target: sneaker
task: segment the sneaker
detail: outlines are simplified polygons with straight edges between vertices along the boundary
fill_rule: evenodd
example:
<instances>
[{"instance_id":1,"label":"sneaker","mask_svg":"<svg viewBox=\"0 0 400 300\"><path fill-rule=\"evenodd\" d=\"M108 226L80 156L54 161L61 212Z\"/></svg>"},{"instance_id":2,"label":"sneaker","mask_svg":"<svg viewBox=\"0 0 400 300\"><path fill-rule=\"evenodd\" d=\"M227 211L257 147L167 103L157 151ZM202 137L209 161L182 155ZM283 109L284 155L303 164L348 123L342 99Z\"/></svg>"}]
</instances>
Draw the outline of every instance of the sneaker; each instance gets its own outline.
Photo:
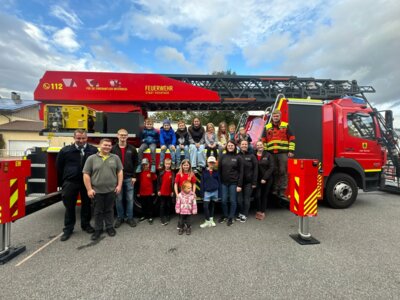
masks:
<instances>
[{"instance_id":1,"label":"sneaker","mask_svg":"<svg viewBox=\"0 0 400 300\"><path fill-rule=\"evenodd\" d=\"M107 228L106 231L109 236L112 237L116 235L116 232L114 228L112 226L111 228Z\"/></svg>"},{"instance_id":2,"label":"sneaker","mask_svg":"<svg viewBox=\"0 0 400 300\"><path fill-rule=\"evenodd\" d=\"M211 221L209 221L205 220L203 224L200 225L200 228L207 228L212 226L211 223Z\"/></svg>"},{"instance_id":3,"label":"sneaker","mask_svg":"<svg viewBox=\"0 0 400 300\"><path fill-rule=\"evenodd\" d=\"M153 220L154 219L150 218L149 217L148 222L151 226L153 224Z\"/></svg>"},{"instance_id":4,"label":"sneaker","mask_svg":"<svg viewBox=\"0 0 400 300\"><path fill-rule=\"evenodd\" d=\"M149 172L153 173L156 173L156 166L155 165L151 165L151 171Z\"/></svg>"},{"instance_id":5,"label":"sneaker","mask_svg":"<svg viewBox=\"0 0 400 300\"><path fill-rule=\"evenodd\" d=\"M141 165L139 164L136 169L136 173L140 173L141 171Z\"/></svg>"},{"instance_id":6,"label":"sneaker","mask_svg":"<svg viewBox=\"0 0 400 300\"><path fill-rule=\"evenodd\" d=\"M213 218L210 218L210 221L211 227L216 227L216 223L214 222Z\"/></svg>"},{"instance_id":7,"label":"sneaker","mask_svg":"<svg viewBox=\"0 0 400 300\"><path fill-rule=\"evenodd\" d=\"M101 235L101 231L99 230L97 230L92 234L91 239L91 240L95 241L99 239Z\"/></svg>"},{"instance_id":8,"label":"sneaker","mask_svg":"<svg viewBox=\"0 0 400 300\"><path fill-rule=\"evenodd\" d=\"M231 226L233 223L233 218L229 218L227 224L227 226Z\"/></svg>"},{"instance_id":9,"label":"sneaker","mask_svg":"<svg viewBox=\"0 0 400 300\"><path fill-rule=\"evenodd\" d=\"M184 231L184 229L182 228L178 228L178 235L182 235Z\"/></svg>"},{"instance_id":10,"label":"sneaker","mask_svg":"<svg viewBox=\"0 0 400 300\"><path fill-rule=\"evenodd\" d=\"M247 217L243 215L242 215L240 219L241 224L242 223L245 223L247 219Z\"/></svg>"},{"instance_id":11,"label":"sneaker","mask_svg":"<svg viewBox=\"0 0 400 300\"><path fill-rule=\"evenodd\" d=\"M223 223L228 220L226 217L223 216L218 219L218 223Z\"/></svg>"},{"instance_id":12,"label":"sneaker","mask_svg":"<svg viewBox=\"0 0 400 300\"><path fill-rule=\"evenodd\" d=\"M70 237L72 234L72 232L64 232L60 239L60 241L67 241Z\"/></svg>"},{"instance_id":13,"label":"sneaker","mask_svg":"<svg viewBox=\"0 0 400 300\"><path fill-rule=\"evenodd\" d=\"M191 235L191 226L190 226L186 228L186 235Z\"/></svg>"},{"instance_id":14,"label":"sneaker","mask_svg":"<svg viewBox=\"0 0 400 300\"><path fill-rule=\"evenodd\" d=\"M164 226L168 225L169 222L168 221L166 218L162 218L161 220L161 224Z\"/></svg>"},{"instance_id":15,"label":"sneaker","mask_svg":"<svg viewBox=\"0 0 400 300\"><path fill-rule=\"evenodd\" d=\"M195 174L199 173L198 169L196 168L192 168L192 169Z\"/></svg>"},{"instance_id":16,"label":"sneaker","mask_svg":"<svg viewBox=\"0 0 400 300\"><path fill-rule=\"evenodd\" d=\"M242 214L238 214L238 216L236 216L235 220L238 221L240 221L243 215Z\"/></svg>"},{"instance_id":17,"label":"sneaker","mask_svg":"<svg viewBox=\"0 0 400 300\"><path fill-rule=\"evenodd\" d=\"M115 228L119 228L124 221L123 219L117 218L114 225Z\"/></svg>"},{"instance_id":18,"label":"sneaker","mask_svg":"<svg viewBox=\"0 0 400 300\"><path fill-rule=\"evenodd\" d=\"M90 225L87 226L81 229L84 231L90 234L94 233L95 232L94 228Z\"/></svg>"},{"instance_id":19,"label":"sneaker","mask_svg":"<svg viewBox=\"0 0 400 300\"><path fill-rule=\"evenodd\" d=\"M142 222L146 220L146 218L147 217L143 216L139 219L139 222Z\"/></svg>"},{"instance_id":20,"label":"sneaker","mask_svg":"<svg viewBox=\"0 0 400 300\"><path fill-rule=\"evenodd\" d=\"M128 219L127 222L130 227L136 227L137 225L134 219L132 218L133 219ZM118 228L116 226L113 227Z\"/></svg>"}]
</instances>

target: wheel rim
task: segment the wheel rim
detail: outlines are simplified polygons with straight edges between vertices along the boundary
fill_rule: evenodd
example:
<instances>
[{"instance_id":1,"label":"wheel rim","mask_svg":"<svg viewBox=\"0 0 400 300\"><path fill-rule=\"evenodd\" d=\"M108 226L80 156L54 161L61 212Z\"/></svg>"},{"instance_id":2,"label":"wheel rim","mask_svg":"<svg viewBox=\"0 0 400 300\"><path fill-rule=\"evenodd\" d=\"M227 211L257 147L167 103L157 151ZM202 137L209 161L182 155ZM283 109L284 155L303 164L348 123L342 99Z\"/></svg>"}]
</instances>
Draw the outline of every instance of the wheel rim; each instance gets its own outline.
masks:
<instances>
[{"instance_id":1,"label":"wheel rim","mask_svg":"<svg viewBox=\"0 0 400 300\"><path fill-rule=\"evenodd\" d=\"M348 183L344 182L338 182L334 187L333 191L334 193L335 198L340 201L346 201L350 200L353 194L353 191L351 187Z\"/></svg>"}]
</instances>

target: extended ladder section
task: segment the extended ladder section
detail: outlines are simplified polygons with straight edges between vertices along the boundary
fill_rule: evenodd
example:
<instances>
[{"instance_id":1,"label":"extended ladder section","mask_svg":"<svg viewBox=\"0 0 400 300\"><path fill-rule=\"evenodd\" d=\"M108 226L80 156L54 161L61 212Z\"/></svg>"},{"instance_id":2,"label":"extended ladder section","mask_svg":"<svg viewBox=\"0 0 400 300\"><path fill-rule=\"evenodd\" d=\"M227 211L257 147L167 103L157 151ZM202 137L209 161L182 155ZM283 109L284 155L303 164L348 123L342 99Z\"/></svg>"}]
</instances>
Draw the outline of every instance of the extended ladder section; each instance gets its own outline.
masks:
<instances>
[{"instance_id":1,"label":"extended ladder section","mask_svg":"<svg viewBox=\"0 0 400 300\"><path fill-rule=\"evenodd\" d=\"M179 80L192 85L215 91L219 94L222 102L217 104L213 103L206 104L208 109L218 109L222 105L224 109L229 109L229 105L233 109L242 110L264 110L273 103L279 94L283 94L288 98L305 98L309 97L314 99L329 100L340 98L346 95L351 96L361 96L365 93L374 93L375 89L371 86L359 86L355 80L338 80L307 78L303 78L292 76L258 76L214 75L174 75L169 74L164 76Z\"/></svg>"}]
</instances>

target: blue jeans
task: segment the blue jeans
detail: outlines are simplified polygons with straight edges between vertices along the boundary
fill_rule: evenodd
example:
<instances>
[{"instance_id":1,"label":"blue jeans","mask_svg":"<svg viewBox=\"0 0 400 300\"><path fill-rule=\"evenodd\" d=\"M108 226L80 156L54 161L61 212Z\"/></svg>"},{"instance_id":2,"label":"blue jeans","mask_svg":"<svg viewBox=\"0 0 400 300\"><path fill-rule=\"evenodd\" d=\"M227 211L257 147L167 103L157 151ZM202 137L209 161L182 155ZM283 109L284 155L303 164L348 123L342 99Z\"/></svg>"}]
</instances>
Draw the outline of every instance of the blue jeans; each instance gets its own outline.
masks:
<instances>
[{"instance_id":1,"label":"blue jeans","mask_svg":"<svg viewBox=\"0 0 400 300\"><path fill-rule=\"evenodd\" d=\"M151 144L149 145L145 143L143 143L139 148L138 152L138 156L139 164L141 164L143 157L143 153L146 149L150 148L151 154L151 160L150 164L153 165L157 164L156 163L156 144Z\"/></svg>"},{"instance_id":2,"label":"blue jeans","mask_svg":"<svg viewBox=\"0 0 400 300\"><path fill-rule=\"evenodd\" d=\"M236 184L232 184L226 185L227 184L223 184L221 185L222 189L222 203L223 215L224 217L233 218L235 214L237 205L237 189L236 191L237 186ZM229 200L230 204L229 215L228 213L228 198Z\"/></svg>"},{"instance_id":3,"label":"blue jeans","mask_svg":"<svg viewBox=\"0 0 400 300\"><path fill-rule=\"evenodd\" d=\"M171 147L175 145L165 145L167 148L165 150L161 150L160 157L160 164L164 164L165 154L166 150L169 149L171 157L172 163L175 164L175 150L172 150Z\"/></svg>"},{"instance_id":4,"label":"blue jeans","mask_svg":"<svg viewBox=\"0 0 400 300\"><path fill-rule=\"evenodd\" d=\"M122 188L121 192L117 195L116 202L117 215L119 219L124 219L126 216L129 220L133 218L133 206L134 202L133 200L134 188L132 184L132 178L127 178L123 180ZM123 200L124 198L126 201L126 210L125 212Z\"/></svg>"},{"instance_id":5,"label":"blue jeans","mask_svg":"<svg viewBox=\"0 0 400 300\"><path fill-rule=\"evenodd\" d=\"M181 149L179 144L178 146L177 144L176 149L176 164L179 168L181 161L182 150L183 152L184 150L184 155L185 159L189 159L189 146L187 145L184 146L184 149Z\"/></svg>"},{"instance_id":6,"label":"blue jeans","mask_svg":"<svg viewBox=\"0 0 400 300\"><path fill-rule=\"evenodd\" d=\"M206 165L205 160L206 162L204 150L205 148L204 144L199 146L201 147L197 148L195 144L191 144L189 148L190 150L190 161L192 168L199 167L205 167Z\"/></svg>"}]
</instances>

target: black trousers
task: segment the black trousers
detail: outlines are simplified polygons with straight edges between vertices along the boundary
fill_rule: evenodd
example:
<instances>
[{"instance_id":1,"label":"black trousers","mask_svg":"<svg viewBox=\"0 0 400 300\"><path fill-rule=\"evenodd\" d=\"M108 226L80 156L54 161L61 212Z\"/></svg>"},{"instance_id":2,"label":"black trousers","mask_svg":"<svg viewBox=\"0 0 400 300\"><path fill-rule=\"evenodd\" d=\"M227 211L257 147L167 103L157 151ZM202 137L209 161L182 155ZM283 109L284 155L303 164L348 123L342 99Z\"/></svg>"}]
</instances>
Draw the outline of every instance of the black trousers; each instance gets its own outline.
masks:
<instances>
[{"instance_id":1,"label":"black trousers","mask_svg":"<svg viewBox=\"0 0 400 300\"><path fill-rule=\"evenodd\" d=\"M172 203L172 197L170 196L159 196L160 204L160 216L162 219L166 217L169 217L170 215Z\"/></svg>"},{"instance_id":2,"label":"black trousers","mask_svg":"<svg viewBox=\"0 0 400 300\"><path fill-rule=\"evenodd\" d=\"M272 179L270 179L264 184L258 183L255 196L256 200L257 211L265 213L263 212L265 212L268 200L268 196L272 185Z\"/></svg>"},{"instance_id":3,"label":"black trousers","mask_svg":"<svg viewBox=\"0 0 400 300\"><path fill-rule=\"evenodd\" d=\"M208 201L203 201L203 209L205 218L208 222L210 219L210 217L214 217L214 201L212 200Z\"/></svg>"},{"instance_id":4,"label":"black trousers","mask_svg":"<svg viewBox=\"0 0 400 300\"><path fill-rule=\"evenodd\" d=\"M106 229L113 228L114 218L114 209L113 209L116 197L116 192L106 193L96 194L94 198L94 208L95 230L98 231L103 230L104 224L105 224Z\"/></svg>"},{"instance_id":5,"label":"black trousers","mask_svg":"<svg viewBox=\"0 0 400 300\"><path fill-rule=\"evenodd\" d=\"M141 201L143 210L143 215L147 218L153 218L154 212L154 196L142 196L140 197Z\"/></svg>"},{"instance_id":6,"label":"black trousers","mask_svg":"<svg viewBox=\"0 0 400 300\"><path fill-rule=\"evenodd\" d=\"M72 233L76 222L76 213L75 211L78 195L80 192L81 204L81 226L83 229L90 225L91 213L91 201L87 194L87 191L85 187L83 182L75 182L65 181L62 186L62 197L63 203L66 209L64 220L64 232Z\"/></svg>"},{"instance_id":7,"label":"black trousers","mask_svg":"<svg viewBox=\"0 0 400 300\"><path fill-rule=\"evenodd\" d=\"M191 215L184 215L180 214L179 216L178 225L179 228L184 228L185 224L187 228L191 227Z\"/></svg>"}]
</instances>

